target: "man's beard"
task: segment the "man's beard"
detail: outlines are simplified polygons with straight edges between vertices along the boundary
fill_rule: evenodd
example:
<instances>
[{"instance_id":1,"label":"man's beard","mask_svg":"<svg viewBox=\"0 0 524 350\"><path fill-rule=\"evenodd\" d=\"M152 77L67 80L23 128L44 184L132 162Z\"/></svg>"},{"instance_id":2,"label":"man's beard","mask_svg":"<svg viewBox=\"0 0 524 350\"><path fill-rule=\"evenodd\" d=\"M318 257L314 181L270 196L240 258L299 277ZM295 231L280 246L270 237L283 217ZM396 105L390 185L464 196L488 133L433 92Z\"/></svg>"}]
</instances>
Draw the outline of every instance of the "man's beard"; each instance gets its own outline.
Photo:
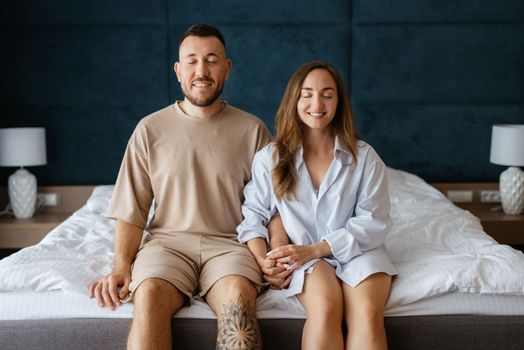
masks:
<instances>
[{"instance_id":1,"label":"man's beard","mask_svg":"<svg viewBox=\"0 0 524 350\"><path fill-rule=\"evenodd\" d=\"M217 88L215 92L210 96L206 98L196 98L189 93L184 87L182 87L182 91L185 97L189 102L195 106L202 107L206 107L212 105L220 96L223 90L224 86L223 82L222 84L217 85Z\"/></svg>"}]
</instances>

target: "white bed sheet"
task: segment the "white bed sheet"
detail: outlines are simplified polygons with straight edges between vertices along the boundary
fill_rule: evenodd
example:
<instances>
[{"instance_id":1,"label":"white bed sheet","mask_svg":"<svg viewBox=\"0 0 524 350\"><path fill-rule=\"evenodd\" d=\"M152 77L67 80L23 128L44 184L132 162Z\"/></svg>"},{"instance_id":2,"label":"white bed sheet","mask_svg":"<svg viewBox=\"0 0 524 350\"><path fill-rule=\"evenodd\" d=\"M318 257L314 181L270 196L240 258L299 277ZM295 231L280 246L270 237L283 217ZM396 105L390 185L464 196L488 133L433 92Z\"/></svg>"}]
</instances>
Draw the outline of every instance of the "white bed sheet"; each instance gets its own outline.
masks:
<instances>
[{"instance_id":1,"label":"white bed sheet","mask_svg":"<svg viewBox=\"0 0 524 350\"><path fill-rule=\"evenodd\" d=\"M84 294L56 291L43 292L25 291L2 292L0 299L0 320L56 319L79 318L132 318L133 304L124 304L112 311L107 308L99 308L95 300L86 298ZM484 295L455 292L420 300L410 304L387 308L384 315L388 317L441 315L524 315L524 296ZM257 319L302 319L306 317L302 307L294 297L276 307L271 300L279 299L281 296L270 295L277 292L271 290L258 299ZM173 318L187 318L216 319L215 315L207 304L193 300L191 306L182 308Z\"/></svg>"},{"instance_id":2,"label":"white bed sheet","mask_svg":"<svg viewBox=\"0 0 524 350\"><path fill-rule=\"evenodd\" d=\"M430 300L449 293L462 295L456 298L465 298L464 293L489 295L493 301L494 295L504 295L508 303L524 304L517 296L524 296L524 255L508 246L497 244L493 239L483 232L478 219L449 202L441 193L416 176L402 171L388 169L388 177L392 206L393 228L386 241L388 252L400 272L394 281L387 309L394 314L395 310L418 311L417 302ZM26 248L0 261L0 317L5 319L6 315L25 314L14 301L39 298L38 294L31 294L26 291L46 292L50 299L60 301L60 296L73 300L73 304L87 313L83 317L106 317L118 317L133 305L125 305L114 312L88 307L94 302L87 299L86 292L90 282L110 272L113 256L114 222L104 217L112 191L112 186L98 186L84 206L47 235L38 245ZM271 291L259 303L259 313L293 314L302 311L295 299L285 299L279 292ZM198 306L183 311L178 315L198 314ZM518 307L509 307L501 314L507 314L513 310L524 315ZM34 307L29 310L29 316L39 308ZM464 313L471 313L475 310L465 310ZM131 317L130 312L121 317ZM40 317L47 318L41 312Z\"/></svg>"},{"instance_id":3,"label":"white bed sheet","mask_svg":"<svg viewBox=\"0 0 524 350\"><path fill-rule=\"evenodd\" d=\"M67 318L132 318L133 304L129 303L123 304L113 311L107 308L100 308L95 300L87 298L84 294L59 291L38 292L27 290L2 293L0 299L0 320L46 319ZM290 301L279 295L274 295L278 291L270 290L258 299L258 306L257 317L262 318L306 318L303 310L297 300ZM193 299L190 306L183 307L174 317L179 318L192 318L215 319L215 315L206 303Z\"/></svg>"}]
</instances>

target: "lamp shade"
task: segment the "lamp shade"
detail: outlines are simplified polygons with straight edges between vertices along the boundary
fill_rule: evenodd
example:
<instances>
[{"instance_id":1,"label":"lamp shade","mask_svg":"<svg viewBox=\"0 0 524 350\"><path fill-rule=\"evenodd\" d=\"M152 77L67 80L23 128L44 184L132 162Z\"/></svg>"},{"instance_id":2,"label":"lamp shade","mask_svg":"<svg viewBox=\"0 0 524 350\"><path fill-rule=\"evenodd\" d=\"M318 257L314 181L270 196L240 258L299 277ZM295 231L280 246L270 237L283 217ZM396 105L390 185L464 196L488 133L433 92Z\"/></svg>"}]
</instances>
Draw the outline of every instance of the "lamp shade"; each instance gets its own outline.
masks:
<instances>
[{"instance_id":1,"label":"lamp shade","mask_svg":"<svg viewBox=\"0 0 524 350\"><path fill-rule=\"evenodd\" d=\"M498 125L494 125L492 129L491 149L490 158L490 162L496 164L508 166L524 166L524 124L502 124Z\"/></svg>"},{"instance_id":2,"label":"lamp shade","mask_svg":"<svg viewBox=\"0 0 524 350\"><path fill-rule=\"evenodd\" d=\"M0 130L0 166L33 166L44 165L47 163L46 152L46 145L45 128L4 128Z\"/></svg>"}]
</instances>

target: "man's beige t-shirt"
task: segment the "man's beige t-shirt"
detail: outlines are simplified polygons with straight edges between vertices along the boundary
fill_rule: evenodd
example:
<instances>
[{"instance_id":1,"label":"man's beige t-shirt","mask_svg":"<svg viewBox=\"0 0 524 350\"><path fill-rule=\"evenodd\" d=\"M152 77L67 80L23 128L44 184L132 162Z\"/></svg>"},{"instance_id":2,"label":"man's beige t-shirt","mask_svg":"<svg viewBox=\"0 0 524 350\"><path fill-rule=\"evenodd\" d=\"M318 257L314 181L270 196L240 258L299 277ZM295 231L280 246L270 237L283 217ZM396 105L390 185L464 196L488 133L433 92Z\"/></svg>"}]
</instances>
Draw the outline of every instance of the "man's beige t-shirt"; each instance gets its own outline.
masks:
<instances>
[{"instance_id":1,"label":"man's beige t-shirt","mask_svg":"<svg viewBox=\"0 0 524 350\"><path fill-rule=\"evenodd\" d=\"M179 107L177 102L142 119L137 126L128 144L116 183L107 216L142 227L146 226L148 213L154 197L155 203L155 215L146 229L152 234L172 234L189 233L236 238L236 227L242 220L241 206L243 199L243 188L251 176L251 164L255 153L270 141L271 135L261 120L250 114L227 104L222 112L210 118L198 118L187 115Z\"/></svg>"}]
</instances>

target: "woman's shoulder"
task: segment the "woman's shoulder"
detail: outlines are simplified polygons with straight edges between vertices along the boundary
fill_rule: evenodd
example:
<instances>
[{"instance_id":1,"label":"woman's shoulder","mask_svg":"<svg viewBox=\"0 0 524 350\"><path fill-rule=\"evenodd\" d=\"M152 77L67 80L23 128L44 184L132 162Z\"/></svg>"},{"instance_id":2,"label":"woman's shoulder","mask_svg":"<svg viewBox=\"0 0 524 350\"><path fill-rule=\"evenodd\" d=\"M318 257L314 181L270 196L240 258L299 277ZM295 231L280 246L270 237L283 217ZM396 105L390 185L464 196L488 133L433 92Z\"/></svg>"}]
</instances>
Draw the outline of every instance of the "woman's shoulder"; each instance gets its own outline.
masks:
<instances>
[{"instance_id":1,"label":"woman's shoulder","mask_svg":"<svg viewBox=\"0 0 524 350\"><path fill-rule=\"evenodd\" d=\"M270 142L256 153L254 158L254 162L261 163L266 164L264 165L270 166L273 162L273 155L275 147L275 146L274 142Z\"/></svg>"},{"instance_id":2,"label":"woman's shoulder","mask_svg":"<svg viewBox=\"0 0 524 350\"><path fill-rule=\"evenodd\" d=\"M376 151L371 145L366 142L362 140L357 141L358 158L360 159L364 159L367 161L365 162L374 161L382 161L380 157Z\"/></svg>"},{"instance_id":3,"label":"woman's shoulder","mask_svg":"<svg viewBox=\"0 0 524 350\"><path fill-rule=\"evenodd\" d=\"M257 155L263 156L266 157L270 156L273 154L275 147L276 147L274 142L269 142L269 143L260 149L257 153Z\"/></svg>"}]
</instances>

